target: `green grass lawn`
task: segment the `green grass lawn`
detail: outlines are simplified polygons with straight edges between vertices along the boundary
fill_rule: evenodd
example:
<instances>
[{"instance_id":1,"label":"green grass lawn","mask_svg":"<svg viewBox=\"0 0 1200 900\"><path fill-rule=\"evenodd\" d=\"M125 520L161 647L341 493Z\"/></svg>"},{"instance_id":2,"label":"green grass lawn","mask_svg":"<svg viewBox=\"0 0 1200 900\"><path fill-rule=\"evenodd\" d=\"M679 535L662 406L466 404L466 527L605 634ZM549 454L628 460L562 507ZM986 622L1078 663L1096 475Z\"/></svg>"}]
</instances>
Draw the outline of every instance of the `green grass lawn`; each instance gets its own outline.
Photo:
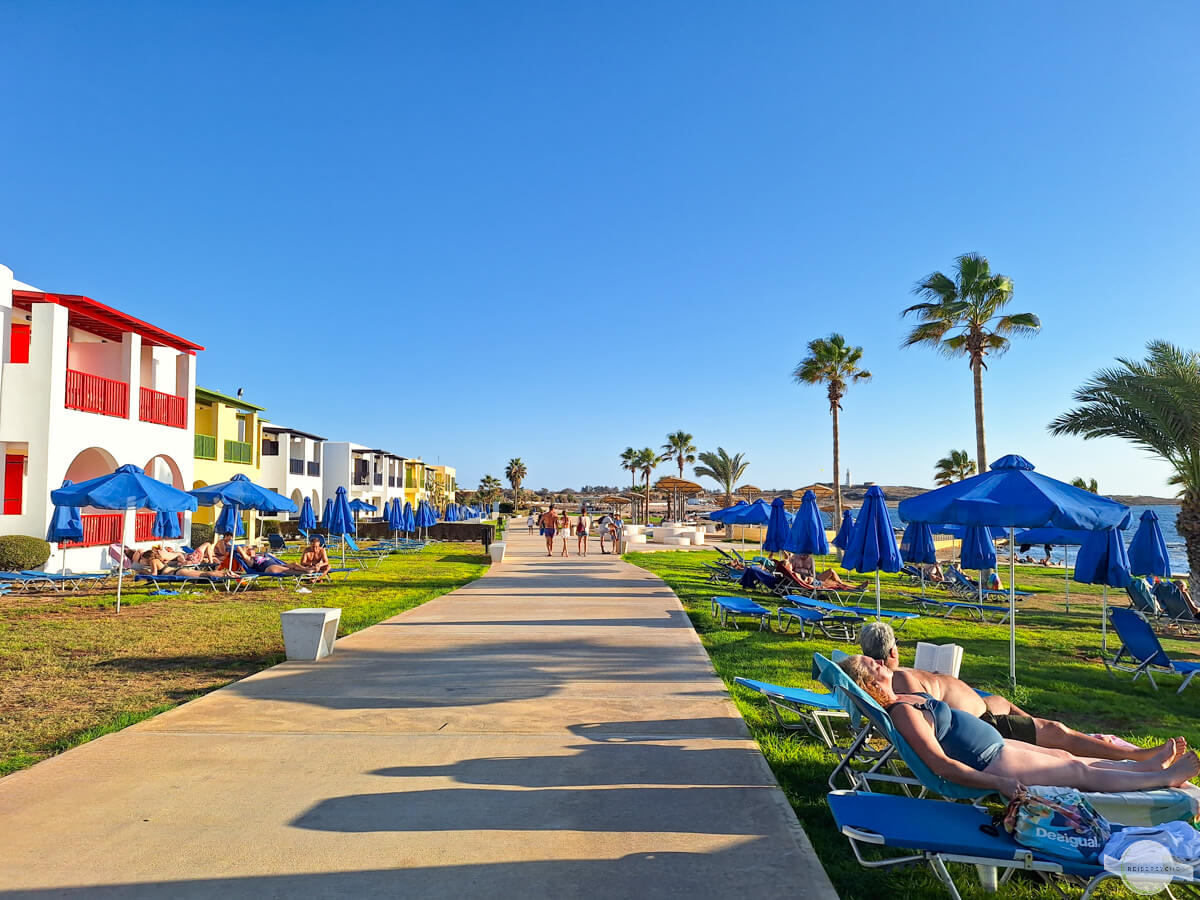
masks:
<instances>
[{"instance_id":1,"label":"green grass lawn","mask_svg":"<svg viewBox=\"0 0 1200 900\"><path fill-rule=\"evenodd\" d=\"M0 776L61 751L160 712L283 660L279 612L303 606L341 607L340 635L352 633L448 592L482 575L488 564L480 544L435 543L418 553L391 555L379 565L313 587L311 594L296 594L290 586L274 585L235 595L206 591L174 596L153 596L143 585L124 592L121 614L114 613L115 593L9 595L0 600Z\"/></svg>"},{"instance_id":2,"label":"green grass lawn","mask_svg":"<svg viewBox=\"0 0 1200 900\"><path fill-rule=\"evenodd\" d=\"M1065 611L1062 570L1018 567L1017 586L1036 595L1024 601L1017 620L1017 689L1008 689L1009 627L926 616L907 624L899 633L902 664L910 664L917 640L960 644L965 649L961 677L976 687L1003 694L1035 715L1059 719L1084 731L1112 733L1145 746L1182 734L1192 747L1200 747L1200 689L1194 686L1177 696L1178 678L1163 677L1156 693L1143 677L1134 686L1126 675L1112 680L1101 663L1101 589L1072 582L1070 614ZM739 676L778 684L825 690L811 679L812 652L827 654L836 647L852 652L854 646L832 642L819 635L802 640L797 635L722 628L710 614L709 598L716 593L745 594L734 586L709 585L699 563L716 559L717 553L681 551L625 554L625 559L661 577L680 598L712 660L802 822L841 897L946 897L946 892L925 867L899 872L868 871L857 864L844 838L837 834L824 798L828 790L826 780L836 761L824 747L806 737L780 735L764 698L732 683ZM919 588L901 584L896 576L882 575L883 607L913 612L902 596L919 592ZM1162 639L1167 652L1180 659L1200 659L1200 639ZM1047 898L1059 896L1051 889L1030 881L1008 886L1009 896ZM971 889L970 896L984 896L975 877L964 870L959 886ZM1109 592L1113 603L1128 606L1124 591ZM1113 888L1097 896L1126 896ZM841 572L843 577L854 582L860 577Z\"/></svg>"}]
</instances>

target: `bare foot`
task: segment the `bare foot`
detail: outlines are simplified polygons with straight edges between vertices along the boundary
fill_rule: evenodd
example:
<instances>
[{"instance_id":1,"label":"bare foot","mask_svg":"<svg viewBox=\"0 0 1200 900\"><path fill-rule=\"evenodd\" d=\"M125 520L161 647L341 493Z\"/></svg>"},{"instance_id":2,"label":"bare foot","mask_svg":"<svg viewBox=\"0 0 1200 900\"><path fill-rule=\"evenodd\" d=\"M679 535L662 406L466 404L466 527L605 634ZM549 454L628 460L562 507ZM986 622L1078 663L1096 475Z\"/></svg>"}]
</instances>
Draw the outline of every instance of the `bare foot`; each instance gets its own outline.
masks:
<instances>
[{"instance_id":1,"label":"bare foot","mask_svg":"<svg viewBox=\"0 0 1200 900\"><path fill-rule=\"evenodd\" d=\"M1180 756L1183 751L1177 748L1175 739L1169 739L1157 747L1131 753L1131 759L1152 764L1163 769L1167 768Z\"/></svg>"},{"instance_id":2,"label":"bare foot","mask_svg":"<svg viewBox=\"0 0 1200 900\"><path fill-rule=\"evenodd\" d=\"M1173 786L1181 786L1200 773L1200 760L1197 756L1195 751L1189 751L1169 767L1166 772L1170 779L1169 783Z\"/></svg>"}]
</instances>

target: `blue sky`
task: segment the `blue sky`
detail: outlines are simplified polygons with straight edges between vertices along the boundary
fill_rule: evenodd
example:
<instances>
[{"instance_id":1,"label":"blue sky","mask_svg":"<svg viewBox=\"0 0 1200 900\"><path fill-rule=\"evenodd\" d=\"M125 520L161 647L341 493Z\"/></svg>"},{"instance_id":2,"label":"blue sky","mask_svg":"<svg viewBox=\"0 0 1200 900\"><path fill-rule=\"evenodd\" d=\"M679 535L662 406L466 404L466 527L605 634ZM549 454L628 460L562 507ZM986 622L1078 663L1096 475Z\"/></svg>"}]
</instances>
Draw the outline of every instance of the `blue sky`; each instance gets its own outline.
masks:
<instances>
[{"instance_id":1,"label":"blue sky","mask_svg":"<svg viewBox=\"0 0 1200 900\"><path fill-rule=\"evenodd\" d=\"M44 289L86 294L202 343L199 383L228 392L240 386L279 423L457 465L464 485L523 456L532 487L624 482L616 457L625 445L659 445L667 431L686 428L702 447L746 452L754 484L790 487L830 477L830 423L822 391L789 381L809 339L837 330L862 347L875 380L849 392L843 420L843 459L858 482L929 484L933 462L951 448L973 449L971 386L966 363L899 347L912 282L971 250L1016 282L1012 310L1041 314L1043 334L1020 342L984 376L990 453L1022 452L1050 475L1097 477L1103 491L1165 493L1166 468L1120 442L1049 438L1044 425L1069 406L1071 391L1093 371L1161 336L1194 348L1200 316L1192 267L1198 235L1196 6L1183 3L828 4L774 3L7 3L0 7L0 27L17 61L0 76L6 123L0 262Z\"/></svg>"}]
</instances>

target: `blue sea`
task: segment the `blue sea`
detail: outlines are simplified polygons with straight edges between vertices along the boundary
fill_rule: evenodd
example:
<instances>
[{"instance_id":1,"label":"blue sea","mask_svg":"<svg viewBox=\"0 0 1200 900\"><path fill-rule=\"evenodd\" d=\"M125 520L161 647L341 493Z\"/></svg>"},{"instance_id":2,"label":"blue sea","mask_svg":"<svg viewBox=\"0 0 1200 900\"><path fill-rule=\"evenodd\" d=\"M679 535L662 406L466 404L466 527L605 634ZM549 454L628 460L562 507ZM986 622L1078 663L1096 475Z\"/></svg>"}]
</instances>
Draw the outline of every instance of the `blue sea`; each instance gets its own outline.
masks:
<instances>
[{"instance_id":1,"label":"blue sea","mask_svg":"<svg viewBox=\"0 0 1200 900\"><path fill-rule=\"evenodd\" d=\"M1176 519L1180 508L1176 505L1156 505L1154 506L1131 506L1131 525L1126 531L1126 545L1131 540L1144 510L1153 509L1159 517L1159 522L1169 553L1172 571L1176 573L1186 573L1191 570L1186 557L1185 543L1176 530ZM1067 550L1073 562L1078 547L1066 548L1055 546L1051 555L1052 560L1061 564ZM899 518L895 508L889 507L890 518L897 529L901 530L906 526ZM1033 556L1039 560L1042 556L1042 549L1038 547L1030 550Z\"/></svg>"}]
</instances>

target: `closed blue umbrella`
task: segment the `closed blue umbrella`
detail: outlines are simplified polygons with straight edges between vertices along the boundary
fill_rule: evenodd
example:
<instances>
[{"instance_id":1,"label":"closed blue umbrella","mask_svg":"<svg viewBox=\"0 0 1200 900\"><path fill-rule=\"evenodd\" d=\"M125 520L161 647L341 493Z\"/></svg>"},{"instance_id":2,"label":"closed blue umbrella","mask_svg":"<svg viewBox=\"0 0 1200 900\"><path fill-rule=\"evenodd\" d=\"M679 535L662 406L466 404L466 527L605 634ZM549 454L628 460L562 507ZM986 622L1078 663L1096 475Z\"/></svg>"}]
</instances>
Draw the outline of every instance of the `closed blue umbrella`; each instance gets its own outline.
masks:
<instances>
[{"instance_id":1,"label":"closed blue umbrella","mask_svg":"<svg viewBox=\"0 0 1200 900\"><path fill-rule=\"evenodd\" d=\"M983 591L984 570L996 567L996 557L992 534L987 526L972 525L966 526L962 539L960 554L960 565L965 569L980 569L978 581L979 600L982 604Z\"/></svg>"},{"instance_id":2,"label":"closed blue umbrella","mask_svg":"<svg viewBox=\"0 0 1200 900\"><path fill-rule=\"evenodd\" d=\"M356 533L356 526L353 513L348 500L346 488L339 486L336 491L332 504L329 520L325 523L330 535L336 534L344 536ZM343 566L344 566L346 541L341 540Z\"/></svg>"},{"instance_id":3,"label":"closed blue umbrella","mask_svg":"<svg viewBox=\"0 0 1200 900\"><path fill-rule=\"evenodd\" d=\"M905 562L919 566L937 564L936 549L932 531L927 523L915 522L909 524L904 531L900 546L900 554ZM924 570L920 569L920 578L922 597L925 596Z\"/></svg>"},{"instance_id":4,"label":"closed blue umbrella","mask_svg":"<svg viewBox=\"0 0 1200 900\"><path fill-rule=\"evenodd\" d=\"M899 515L905 521L975 525L1008 526L1011 545L1015 545L1015 528L1053 527L1091 531L1111 527L1125 527L1130 511L1122 504L1035 472L1032 463L1016 454L1002 457L990 466L989 471L903 501L899 505ZM1010 683L1016 684L1016 640L1015 552L1010 555Z\"/></svg>"},{"instance_id":5,"label":"closed blue umbrella","mask_svg":"<svg viewBox=\"0 0 1200 900\"><path fill-rule=\"evenodd\" d=\"M300 512L298 523L298 529L306 535L316 527L316 521L313 506L310 497L304 497Z\"/></svg>"},{"instance_id":6,"label":"closed blue umbrella","mask_svg":"<svg viewBox=\"0 0 1200 900\"><path fill-rule=\"evenodd\" d=\"M381 513L381 518L385 523L390 519L392 504L390 500L385 500Z\"/></svg>"},{"instance_id":7,"label":"closed blue umbrella","mask_svg":"<svg viewBox=\"0 0 1200 900\"><path fill-rule=\"evenodd\" d=\"M850 509L844 510L842 520L839 529L832 542L837 547L844 552L848 545L854 529L854 519Z\"/></svg>"},{"instance_id":8,"label":"closed blue umbrella","mask_svg":"<svg viewBox=\"0 0 1200 900\"><path fill-rule=\"evenodd\" d=\"M762 543L763 550L772 553L782 550L788 538L790 521L782 497L776 497L771 504L766 534Z\"/></svg>"},{"instance_id":9,"label":"closed blue umbrella","mask_svg":"<svg viewBox=\"0 0 1200 900\"><path fill-rule=\"evenodd\" d=\"M410 502L406 501L403 508L402 515L402 530L406 533L414 532L416 528L414 511Z\"/></svg>"},{"instance_id":10,"label":"closed blue umbrella","mask_svg":"<svg viewBox=\"0 0 1200 900\"><path fill-rule=\"evenodd\" d=\"M78 507L64 506L55 506L47 534L47 541L60 544L71 541L82 541L84 536L80 511ZM67 488L73 486L73 481L65 479L60 488ZM62 557L61 569L65 574L65 553Z\"/></svg>"},{"instance_id":11,"label":"closed blue umbrella","mask_svg":"<svg viewBox=\"0 0 1200 900\"><path fill-rule=\"evenodd\" d=\"M864 573L874 572L876 584L877 617L881 612L879 571L898 572L903 564L887 508L885 494L876 484L868 489L856 521L855 527L841 564L848 570Z\"/></svg>"},{"instance_id":12,"label":"closed blue umbrella","mask_svg":"<svg viewBox=\"0 0 1200 900\"><path fill-rule=\"evenodd\" d=\"M426 500L421 500L415 512L414 519L417 528L425 528L427 533L427 528L437 522L436 514L431 504Z\"/></svg>"},{"instance_id":13,"label":"closed blue umbrella","mask_svg":"<svg viewBox=\"0 0 1200 900\"><path fill-rule=\"evenodd\" d=\"M454 504L448 504L444 518L445 522L454 522L458 521L458 515Z\"/></svg>"},{"instance_id":14,"label":"closed blue umbrella","mask_svg":"<svg viewBox=\"0 0 1200 900\"><path fill-rule=\"evenodd\" d=\"M134 465L123 465L112 473L52 491L50 500L58 506L82 508L88 506L106 509L118 509L123 511L121 552L116 607L120 612L124 566L124 536L129 510L141 508L168 512L191 511L197 508L197 500L186 493L146 475L142 469Z\"/></svg>"},{"instance_id":15,"label":"closed blue umbrella","mask_svg":"<svg viewBox=\"0 0 1200 900\"><path fill-rule=\"evenodd\" d=\"M1102 651L1107 651L1107 590L1109 586L1123 588L1130 584L1130 561L1119 530L1112 528L1091 532L1081 546L1077 558L1074 577L1077 582L1103 585L1102 618Z\"/></svg>"},{"instance_id":16,"label":"closed blue umbrella","mask_svg":"<svg viewBox=\"0 0 1200 900\"><path fill-rule=\"evenodd\" d=\"M828 553L828 541L822 516L816 502L815 492L807 490L804 494L799 508L796 513L783 549L795 554L808 555L824 555Z\"/></svg>"},{"instance_id":17,"label":"closed blue umbrella","mask_svg":"<svg viewBox=\"0 0 1200 900\"><path fill-rule=\"evenodd\" d=\"M217 534L231 533L236 538L246 536L240 509L235 505L231 504L223 506L214 527Z\"/></svg>"},{"instance_id":18,"label":"closed blue umbrella","mask_svg":"<svg viewBox=\"0 0 1200 900\"><path fill-rule=\"evenodd\" d=\"M153 535L164 539L178 539L182 537L182 530L178 513L172 513L160 510L156 512Z\"/></svg>"},{"instance_id":19,"label":"closed blue umbrella","mask_svg":"<svg viewBox=\"0 0 1200 900\"><path fill-rule=\"evenodd\" d=\"M327 529L333 514L333 498L329 497L326 501L323 510L321 521L321 526Z\"/></svg>"},{"instance_id":20,"label":"closed blue umbrella","mask_svg":"<svg viewBox=\"0 0 1200 900\"><path fill-rule=\"evenodd\" d=\"M1130 571L1142 575L1157 575L1169 579L1171 575L1169 556L1156 511L1146 509L1141 516L1139 525L1129 546L1128 557Z\"/></svg>"},{"instance_id":21,"label":"closed blue umbrella","mask_svg":"<svg viewBox=\"0 0 1200 900\"><path fill-rule=\"evenodd\" d=\"M402 508L399 500L397 499L389 507L385 503L386 520L389 530L395 535L404 529L404 517Z\"/></svg>"}]
</instances>

